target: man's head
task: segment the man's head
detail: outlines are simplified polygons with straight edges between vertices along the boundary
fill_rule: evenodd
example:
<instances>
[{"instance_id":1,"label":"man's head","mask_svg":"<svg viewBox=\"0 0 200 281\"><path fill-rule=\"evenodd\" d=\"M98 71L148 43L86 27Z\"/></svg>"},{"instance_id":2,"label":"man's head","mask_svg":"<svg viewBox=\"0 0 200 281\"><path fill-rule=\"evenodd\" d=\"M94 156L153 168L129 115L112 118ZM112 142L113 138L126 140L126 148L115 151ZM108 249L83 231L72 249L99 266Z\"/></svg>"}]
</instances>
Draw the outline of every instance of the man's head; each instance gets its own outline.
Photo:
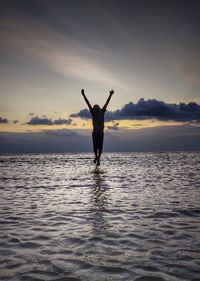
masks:
<instances>
[{"instance_id":1,"label":"man's head","mask_svg":"<svg viewBox=\"0 0 200 281\"><path fill-rule=\"evenodd\" d=\"M93 110L97 111L100 110L100 106L96 104L93 106Z\"/></svg>"}]
</instances>

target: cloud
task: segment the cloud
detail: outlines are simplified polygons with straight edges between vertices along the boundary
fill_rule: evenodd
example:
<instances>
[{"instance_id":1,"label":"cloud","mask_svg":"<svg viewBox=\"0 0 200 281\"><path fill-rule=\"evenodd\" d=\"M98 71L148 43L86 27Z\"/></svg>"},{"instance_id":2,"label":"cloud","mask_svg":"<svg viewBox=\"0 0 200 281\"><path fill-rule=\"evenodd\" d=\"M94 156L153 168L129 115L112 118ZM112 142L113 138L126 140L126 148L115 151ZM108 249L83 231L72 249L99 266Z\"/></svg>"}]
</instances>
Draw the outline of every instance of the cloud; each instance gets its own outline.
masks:
<instances>
[{"instance_id":1,"label":"cloud","mask_svg":"<svg viewBox=\"0 0 200 281\"><path fill-rule=\"evenodd\" d=\"M0 132L0 153L36 153L47 152L45 153L54 152L77 152L90 151L91 142L91 138L80 133L77 133L75 130L64 129L58 130L38 132L14 133L8 133Z\"/></svg>"},{"instance_id":2,"label":"cloud","mask_svg":"<svg viewBox=\"0 0 200 281\"><path fill-rule=\"evenodd\" d=\"M142 97L137 103L130 102L126 104L120 109L113 111L107 111L105 115L105 121L118 120L138 120L151 119L155 119L163 121L179 121L183 122L194 121L200 122L200 105L194 102L191 102L187 104L183 103L177 104L171 104L156 100L157 99L150 99L145 101ZM84 109L79 112L69 116L74 117L86 118L88 119L92 117L88 109Z\"/></svg>"},{"instance_id":3,"label":"cloud","mask_svg":"<svg viewBox=\"0 0 200 281\"><path fill-rule=\"evenodd\" d=\"M184 125L182 126L162 126L150 128L146 128L135 130L127 130L121 129L118 131L110 130L105 133L105 139L104 150L112 152L118 151L127 152L132 152L165 151L200 151L200 127L194 127L190 125Z\"/></svg>"},{"instance_id":4,"label":"cloud","mask_svg":"<svg viewBox=\"0 0 200 281\"><path fill-rule=\"evenodd\" d=\"M32 125L53 125L53 123L51 119L45 118L41 118L37 116L32 118L25 124Z\"/></svg>"},{"instance_id":5,"label":"cloud","mask_svg":"<svg viewBox=\"0 0 200 281\"><path fill-rule=\"evenodd\" d=\"M3 124L8 123L8 119L6 118L0 117L0 123L5 123Z\"/></svg>"},{"instance_id":6,"label":"cloud","mask_svg":"<svg viewBox=\"0 0 200 281\"><path fill-rule=\"evenodd\" d=\"M157 151L200 151L200 127L194 127L190 125L185 125L181 126L171 126L137 129L139 130L130 130L120 129L119 131L113 130L109 130L105 132L104 148L104 152L122 152ZM63 129L61 130L55 130L39 132L13 133L0 132L0 153L10 153L47 152L92 152L92 144L91 131L87 130L81 130Z\"/></svg>"},{"instance_id":7,"label":"cloud","mask_svg":"<svg viewBox=\"0 0 200 281\"><path fill-rule=\"evenodd\" d=\"M103 60L105 61L105 56L104 51L100 51L100 47L89 47L68 35L67 35L44 23L26 15L20 11L16 11L17 16L9 15L2 17L0 35L4 40L4 48L14 50L14 52L28 55L30 59L44 64L49 69L63 76L71 78L76 80L89 81L104 83L108 85L115 85L122 88L131 89L127 85L114 76L110 68L106 66ZM61 21L61 25L66 24Z\"/></svg>"},{"instance_id":8,"label":"cloud","mask_svg":"<svg viewBox=\"0 0 200 281\"><path fill-rule=\"evenodd\" d=\"M72 119L71 118L67 119L62 119L60 118L53 121L54 126L55 125L61 125L65 124L66 125L70 125L72 123Z\"/></svg>"},{"instance_id":9,"label":"cloud","mask_svg":"<svg viewBox=\"0 0 200 281\"><path fill-rule=\"evenodd\" d=\"M48 118L41 118L37 116L32 118L25 124L32 125L51 125L49 126L54 125L70 125L72 123L72 119L71 118L67 119L61 119L61 118L53 120Z\"/></svg>"},{"instance_id":10,"label":"cloud","mask_svg":"<svg viewBox=\"0 0 200 281\"><path fill-rule=\"evenodd\" d=\"M90 111L88 109L84 109L82 110L81 110L77 113L71 114L70 117L76 117L74 118L79 117L83 119L91 119L92 118L91 115Z\"/></svg>"}]
</instances>

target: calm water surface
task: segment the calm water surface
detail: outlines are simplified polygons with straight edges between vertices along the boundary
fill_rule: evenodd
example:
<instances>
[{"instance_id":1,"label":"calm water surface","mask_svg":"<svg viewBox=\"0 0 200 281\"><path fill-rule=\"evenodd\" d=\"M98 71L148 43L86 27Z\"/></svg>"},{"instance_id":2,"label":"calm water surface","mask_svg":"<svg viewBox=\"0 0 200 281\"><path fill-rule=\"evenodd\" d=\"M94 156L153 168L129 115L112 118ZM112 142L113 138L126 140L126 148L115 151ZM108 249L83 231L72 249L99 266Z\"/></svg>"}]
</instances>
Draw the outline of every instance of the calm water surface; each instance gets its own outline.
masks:
<instances>
[{"instance_id":1,"label":"calm water surface","mask_svg":"<svg viewBox=\"0 0 200 281\"><path fill-rule=\"evenodd\" d=\"M0 156L0 280L29 281L35 280L84 281L119 281L123 280L146 281L159 281L200 280L200 153L115 153L103 155L101 170L95 174L92 160L93 154L51 154Z\"/></svg>"}]
</instances>

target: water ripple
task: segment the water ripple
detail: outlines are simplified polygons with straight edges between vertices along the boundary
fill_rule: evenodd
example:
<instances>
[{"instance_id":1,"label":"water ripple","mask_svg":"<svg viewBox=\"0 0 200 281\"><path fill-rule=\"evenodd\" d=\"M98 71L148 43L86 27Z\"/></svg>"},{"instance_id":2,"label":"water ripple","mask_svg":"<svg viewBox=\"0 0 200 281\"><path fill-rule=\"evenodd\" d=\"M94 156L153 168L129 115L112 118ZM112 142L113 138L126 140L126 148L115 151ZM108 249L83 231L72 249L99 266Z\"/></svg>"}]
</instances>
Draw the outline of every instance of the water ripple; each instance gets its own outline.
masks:
<instances>
[{"instance_id":1,"label":"water ripple","mask_svg":"<svg viewBox=\"0 0 200 281\"><path fill-rule=\"evenodd\" d=\"M103 155L100 171L94 173L92 162L93 158L92 154L68 154L9 155L0 156L0 202L1 208L0 229L0 281L45 281L49 280L72 281L198 281L200 274L200 242L199 238L200 222L199 196L200 180L200 168L199 153L110 153Z\"/></svg>"}]
</instances>

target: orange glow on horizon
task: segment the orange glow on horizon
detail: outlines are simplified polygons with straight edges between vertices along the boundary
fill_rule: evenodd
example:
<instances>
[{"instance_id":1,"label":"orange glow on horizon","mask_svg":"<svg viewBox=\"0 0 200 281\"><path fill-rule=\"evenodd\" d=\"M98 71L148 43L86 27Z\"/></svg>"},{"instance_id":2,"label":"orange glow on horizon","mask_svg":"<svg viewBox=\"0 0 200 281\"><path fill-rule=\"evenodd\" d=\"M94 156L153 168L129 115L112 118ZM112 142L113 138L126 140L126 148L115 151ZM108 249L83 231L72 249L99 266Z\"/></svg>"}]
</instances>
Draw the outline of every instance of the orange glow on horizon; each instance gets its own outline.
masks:
<instances>
[{"instance_id":1,"label":"orange glow on horizon","mask_svg":"<svg viewBox=\"0 0 200 281\"><path fill-rule=\"evenodd\" d=\"M92 121L90 120L85 120L79 118L73 119L72 124L68 125L30 125L23 123L14 124L10 123L0 125L0 132L14 132L18 133L23 132L39 132L49 130L60 130L64 129L83 130L92 130ZM153 119L149 119L147 120L119 120L107 122L105 122L105 131L106 129L107 131L108 127L116 126L120 129L135 130L147 128L151 128L161 126L175 126L179 125L180 126L186 124L185 122L166 121L162 121Z\"/></svg>"}]
</instances>

